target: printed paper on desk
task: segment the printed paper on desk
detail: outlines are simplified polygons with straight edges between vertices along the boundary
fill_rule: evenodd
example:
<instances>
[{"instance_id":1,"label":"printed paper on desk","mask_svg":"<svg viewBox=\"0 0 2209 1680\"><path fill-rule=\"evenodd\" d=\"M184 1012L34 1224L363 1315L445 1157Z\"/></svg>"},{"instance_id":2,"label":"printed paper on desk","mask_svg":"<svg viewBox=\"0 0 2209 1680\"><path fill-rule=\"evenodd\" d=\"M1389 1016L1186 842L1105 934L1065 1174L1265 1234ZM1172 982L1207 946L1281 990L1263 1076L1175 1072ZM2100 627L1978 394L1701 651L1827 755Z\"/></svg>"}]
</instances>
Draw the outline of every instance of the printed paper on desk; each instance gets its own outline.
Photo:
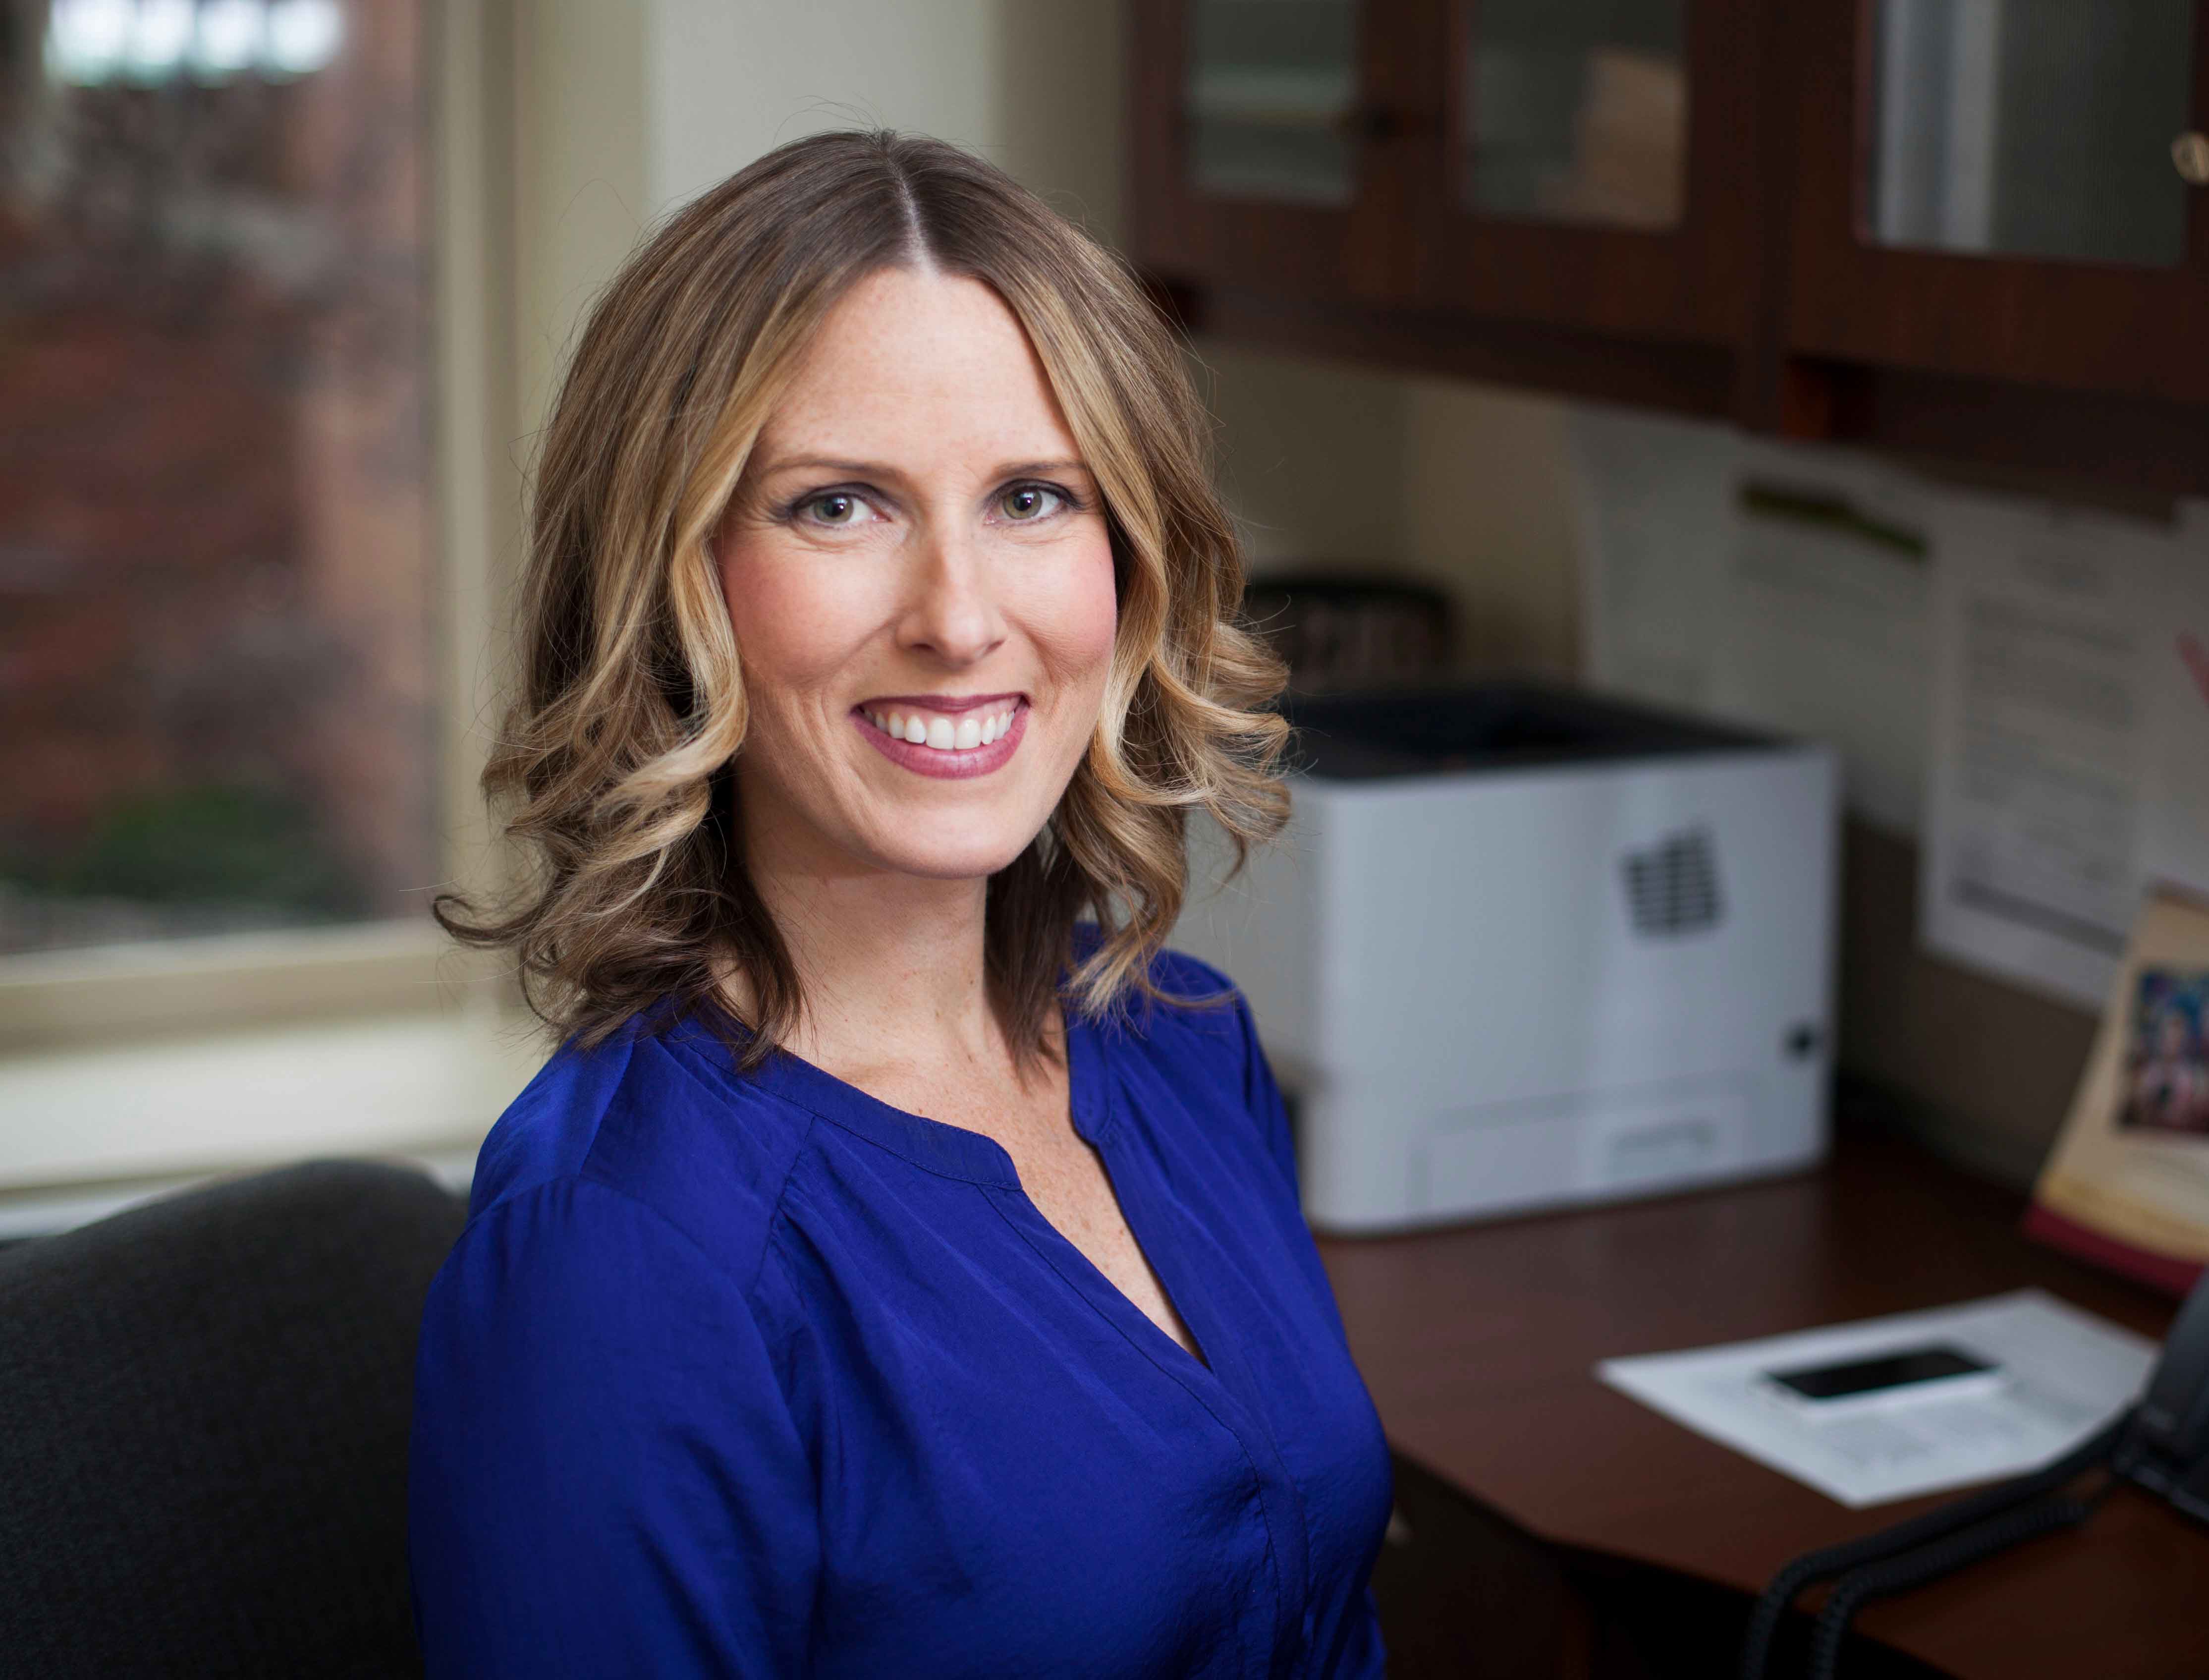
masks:
<instances>
[{"instance_id":1,"label":"printed paper on desk","mask_svg":"<svg viewBox=\"0 0 2209 1680\"><path fill-rule=\"evenodd\" d=\"M2138 904L2142 876L2153 666L2146 649L2176 543L2158 527L2016 502L1949 495L1934 515L1935 670L1925 841L1921 849L1921 938L1935 952L2092 1009L2102 1005Z\"/></svg>"},{"instance_id":2,"label":"printed paper on desk","mask_svg":"<svg viewBox=\"0 0 2209 1680\"><path fill-rule=\"evenodd\" d=\"M2155 1344L2034 1289L1972 1303L1689 1352L1607 1360L1596 1368L1600 1380L1692 1430L1856 1508L2023 1473L2051 1461L2104 1425L2138 1395L2157 1353ZM1824 1422L1773 1393L1766 1379L1770 1371L1873 1358L1930 1344L1948 1344L2001 1368L2003 1382L1993 1393L1897 1400L1873 1412L1846 1411Z\"/></svg>"}]
</instances>

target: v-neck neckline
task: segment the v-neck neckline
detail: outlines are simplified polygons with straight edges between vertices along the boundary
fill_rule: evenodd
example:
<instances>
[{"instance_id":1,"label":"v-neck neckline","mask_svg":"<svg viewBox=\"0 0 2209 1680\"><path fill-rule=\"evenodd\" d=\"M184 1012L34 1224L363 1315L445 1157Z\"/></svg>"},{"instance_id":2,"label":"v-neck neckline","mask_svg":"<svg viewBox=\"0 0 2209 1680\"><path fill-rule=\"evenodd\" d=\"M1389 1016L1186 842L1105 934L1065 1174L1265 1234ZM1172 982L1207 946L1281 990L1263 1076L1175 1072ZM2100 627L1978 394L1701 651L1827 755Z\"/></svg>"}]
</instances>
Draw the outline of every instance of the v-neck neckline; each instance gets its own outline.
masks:
<instances>
[{"instance_id":1,"label":"v-neck neckline","mask_svg":"<svg viewBox=\"0 0 2209 1680\"><path fill-rule=\"evenodd\" d=\"M1187 1346L1145 1310L1042 1210L1014 1172L1010 1189L1051 1244L1073 1261L1071 1271L1047 1252L1045 1256L1109 1323L1124 1313L1179 1359L1215 1387L1220 1380L1210 1344L1198 1331L1185 1289L1177 1286L1179 1242L1151 1215L1171 1212L1154 1206L1145 1188L1131 1195L1114 1163L1126 1157L1111 1082L1104 1073L1104 1033L1098 1023L1069 1015L1067 1034L1069 1111L1074 1131L1095 1153L1113 1201L1135 1249L1195 1346Z\"/></svg>"},{"instance_id":2,"label":"v-neck neckline","mask_svg":"<svg viewBox=\"0 0 2209 1680\"><path fill-rule=\"evenodd\" d=\"M1187 1346L1151 1316L1098 1266L1095 1261L1059 1228L1017 1183L1006 1187L999 1209L1081 1298L1109 1324L1115 1325L1141 1345L1145 1338L1155 1338L1157 1346L1145 1351L1162 1364L1178 1362L1177 1376L1195 1376L1217 1388L1222 1382L1205 1338L1199 1334L1184 1292L1177 1291L1158 1257L1159 1231L1152 1231L1148 1241L1132 1214L1108 1159L1103 1160L1107 1181L1136 1250L1195 1346Z\"/></svg>"}]
</instances>

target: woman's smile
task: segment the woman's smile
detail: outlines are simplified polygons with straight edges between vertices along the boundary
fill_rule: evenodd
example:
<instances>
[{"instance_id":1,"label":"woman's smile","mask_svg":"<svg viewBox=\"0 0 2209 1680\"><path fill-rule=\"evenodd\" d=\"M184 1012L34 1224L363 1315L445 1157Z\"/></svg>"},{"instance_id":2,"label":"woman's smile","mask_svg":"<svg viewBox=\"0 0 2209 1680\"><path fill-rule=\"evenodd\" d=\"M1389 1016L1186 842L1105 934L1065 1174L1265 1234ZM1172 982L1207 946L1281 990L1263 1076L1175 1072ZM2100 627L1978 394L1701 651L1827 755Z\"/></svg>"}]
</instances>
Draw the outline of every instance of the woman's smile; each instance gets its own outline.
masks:
<instances>
[{"instance_id":1,"label":"woman's smile","mask_svg":"<svg viewBox=\"0 0 2209 1680\"><path fill-rule=\"evenodd\" d=\"M867 701L852 710L853 722L871 745L891 762L918 774L941 778L965 778L987 774L1008 762L1020 746L1030 708L1025 696L1015 693L984 695L900 696Z\"/></svg>"}]
</instances>

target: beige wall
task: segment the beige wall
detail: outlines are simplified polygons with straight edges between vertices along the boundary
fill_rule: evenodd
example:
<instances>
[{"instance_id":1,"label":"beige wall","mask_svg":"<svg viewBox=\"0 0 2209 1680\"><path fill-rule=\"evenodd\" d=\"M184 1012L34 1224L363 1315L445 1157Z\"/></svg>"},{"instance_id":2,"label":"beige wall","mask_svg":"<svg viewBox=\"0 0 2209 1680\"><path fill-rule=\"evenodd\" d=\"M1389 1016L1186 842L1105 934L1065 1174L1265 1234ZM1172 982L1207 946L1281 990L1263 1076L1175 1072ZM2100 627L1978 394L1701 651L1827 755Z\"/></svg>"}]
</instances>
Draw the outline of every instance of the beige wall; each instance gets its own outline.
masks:
<instances>
[{"instance_id":1,"label":"beige wall","mask_svg":"<svg viewBox=\"0 0 2209 1680\"><path fill-rule=\"evenodd\" d=\"M516 0L514 35L515 100L515 222L518 450L525 452L547 407L566 350L591 298L634 244L647 218L645 47L651 0Z\"/></svg>"},{"instance_id":2,"label":"beige wall","mask_svg":"<svg viewBox=\"0 0 2209 1680\"><path fill-rule=\"evenodd\" d=\"M942 135L984 153L1108 240L1118 229L1119 8L1083 0L515 0L516 426L525 443L548 406L565 353L593 297L657 217L780 142L825 128L872 123Z\"/></svg>"},{"instance_id":3,"label":"beige wall","mask_svg":"<svg viewBox=\"0 0 2209 1680\"><path fill-rule=\"evenodd\" d=\"M1567 405L1559 399L1442 381L1420 381L1409 387L1403 480L1405 553L1418 569L1449 581L1458 599L1466 654L1479 664L1570 673L1578 665L1579 620L1575 526L1565 435Z\"/></svg>"},{"instance_id":4,"label":"beige wall","mask_svg":"<svg viewBox=\"0 0 2209 1680\"><path fill-rule=\"evenodd\" d=\"M1121 7L1092 0L656 0L650 47L649 186L659 210L688 198L779 143L823 129L869 123L936 135L985 154L1107 239L1118 229Z\"/></svg>"},{"instance_id":5,"label":"beige wall","mask_svg":"<svg viewBox=\"0 0 2209 1680\"><path fill-rule=\"evenodd\" d=\"M1404 574L1444 588L1455 602L1464 659L1475 665L1564 672L1576 667L1579 618L1573 495L1568 479L1562 401L1446 380L1424 380L1199 342L1195 352L1199 378L1219 421L1222 485L1242 524L1255 574L1302 565Z\"/></svg>"},{"instance_id":6,"label":"beige wall","mask_svg":"<svg viewBox=\"0 0 2209 1680\"><path fill-rule=\"evenodd\" d=\"M1242 527L1253 569L1258 572L1311 563L1356 570L1404 564L1406 526L1400 485L1406 452L1408 405L1401 381L1351 366L1294 360L1201 341L1191 355L1192 370L1216 420L1219 480Z\"/></svg>"}]
</instances>

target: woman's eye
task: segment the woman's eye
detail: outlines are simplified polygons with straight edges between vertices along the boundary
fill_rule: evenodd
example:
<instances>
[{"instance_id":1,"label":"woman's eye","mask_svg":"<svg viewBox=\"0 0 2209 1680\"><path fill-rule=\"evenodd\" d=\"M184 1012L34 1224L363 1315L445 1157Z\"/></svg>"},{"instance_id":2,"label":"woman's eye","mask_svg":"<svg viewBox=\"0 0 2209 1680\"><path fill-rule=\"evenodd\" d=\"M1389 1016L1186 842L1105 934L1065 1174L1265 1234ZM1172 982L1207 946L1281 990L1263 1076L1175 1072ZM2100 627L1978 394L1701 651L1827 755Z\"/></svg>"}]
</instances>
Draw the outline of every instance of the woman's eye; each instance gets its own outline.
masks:
<instances>
[{"instance_id":1,"label":"woman's eye","mask_svg":"<svg viewBox=\"0 0 2209 1680\"><path fill-rule=\"evenodd\" d=\"M1016 522L1034 522L1057 510L1065 499L1060 493L1045 486L1031 485L1019 486L1008 491L1001 497L1000 507L1008 518Z\"/></svg>"},{"instance_id":2,"label":"woman's eye","mask_svg":"<svg viewBox=\"0 0 2209 1680\"><path fill-rule=\"evenodd\" d=\"M864 505L859 497L849 492L828 492L810 498L804 506L809 512L813 522L832 526L846 526L859 523Z\"/></svg>"}]
</instances>

